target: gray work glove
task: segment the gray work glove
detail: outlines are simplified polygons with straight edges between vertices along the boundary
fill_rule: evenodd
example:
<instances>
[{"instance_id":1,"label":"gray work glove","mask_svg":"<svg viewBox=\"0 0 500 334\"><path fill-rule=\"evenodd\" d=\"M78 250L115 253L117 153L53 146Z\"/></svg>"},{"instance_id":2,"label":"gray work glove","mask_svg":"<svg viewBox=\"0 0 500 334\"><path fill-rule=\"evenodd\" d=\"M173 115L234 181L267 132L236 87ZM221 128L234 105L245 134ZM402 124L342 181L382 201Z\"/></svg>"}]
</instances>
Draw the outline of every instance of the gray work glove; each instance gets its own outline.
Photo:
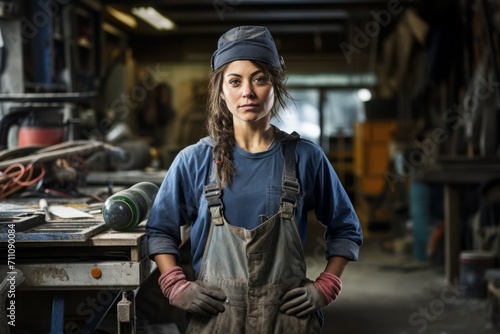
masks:
<instances>
[{"instance_id":1,"label":"gray work glove","mask_svg":"<svg viewBox=\"0 0 500 334\"><path fill-rule=\"evenodd\" d=\"M315 312L327 306L328 302L324 295L321 292L311 281L307 280L302 286L290 290L283 296L284 302L280 308L281 312L298 317L302 317Z\"/></svg>"},{"instance_id":2,"label":"gray work glove","mask_svg":"<svg viewBox=\"0 0 500 334\"><path fill-rule=\"evenodd\" d=\"M322 272L314 283L307 279L306 279L301 286L290 290L283 295L284 303L280 308L281 312L298 317L302 317L313 313L320 310L336 300L341 291L342 283L339 277L328 272Z\"/></svg>"},{"instance_id":3,"label":"gray work glove","mask_svg":"<svg viewBox=\"0 0 500 334\"><path fill-rule=\"evenodd\" d=\"M161 274L158 282L163 293L169 300L170 304L183 310L191 313L207 317L223 312L225 309L223 304L226 298L226 296L223 291L217 288L206 288L200 285L198 281L194 282L188 281L180 267L174 267Z\"/></svg>"}]
</instances>

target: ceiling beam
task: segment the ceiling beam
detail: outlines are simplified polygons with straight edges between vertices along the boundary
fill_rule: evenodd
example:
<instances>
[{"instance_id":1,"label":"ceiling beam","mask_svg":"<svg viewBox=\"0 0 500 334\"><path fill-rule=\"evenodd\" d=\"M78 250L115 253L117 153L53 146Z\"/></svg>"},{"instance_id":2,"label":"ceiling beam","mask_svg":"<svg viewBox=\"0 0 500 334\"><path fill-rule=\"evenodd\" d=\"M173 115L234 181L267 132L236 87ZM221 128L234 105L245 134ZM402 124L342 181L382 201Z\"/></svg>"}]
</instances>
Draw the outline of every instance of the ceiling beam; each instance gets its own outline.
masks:
<instances>
[{"instance_id":1,"label":"ceiling beam","mask_svg":"<svg viewBox=\"0 0 500 334\"><path fill-rule=\"evenodd\" d=\"M319 32L340 33L345 31L345 26L341 24L328 24L306 23L292 23L288 24L264 24L272 33L310 33ZM159 32L152 32L147 34L160 35L193 34L201 35L208 34L221 34L235 27L231 24L210 24L194 25L192 24L187 26L179 27L173 30Z\"/></svg>"},{"instance_id":2,"label":"ceiling beam","mask_svg":"<svg viewBox=\"0 0 500 334\"><path fill-rule=\"evenodd\" d=\"M153 0L104 0L100 0L101 3L106 4L115 4L139 6L156 6L181 6L200 5L213 6L218 4L225 4L229 6L236 7L242 5L266 5L266 6L281 5L335 5L347 7L364 5L368 6L383 7L387 7L388 0L305 0ZM413 4L420 1L414 0L399 0L402 6Z\"/></svg>"},{"instance_id":3,"label":"ceiling beam","mask_svg":"<svg viewBox=\"0 0 500 334\"><path fill-rule=\"evenodd\" d=\"M262 9L260 10L250 10L229 12L225 13L225 19L232 20L255 20L259 21L266 20L277 20L281 21L292 20L298 20L302 21L309 20L328 20L349 19L350 16L347 10L319 10L317 9L304 11L302 10L268 10ZM194 10L190 12L170 10L165 10L165 14L172 18L172 19L184 22L190 22L209 21L215 19L219 20L219 18L216 11L198 11Z\"/></svg>"}]
</instances>

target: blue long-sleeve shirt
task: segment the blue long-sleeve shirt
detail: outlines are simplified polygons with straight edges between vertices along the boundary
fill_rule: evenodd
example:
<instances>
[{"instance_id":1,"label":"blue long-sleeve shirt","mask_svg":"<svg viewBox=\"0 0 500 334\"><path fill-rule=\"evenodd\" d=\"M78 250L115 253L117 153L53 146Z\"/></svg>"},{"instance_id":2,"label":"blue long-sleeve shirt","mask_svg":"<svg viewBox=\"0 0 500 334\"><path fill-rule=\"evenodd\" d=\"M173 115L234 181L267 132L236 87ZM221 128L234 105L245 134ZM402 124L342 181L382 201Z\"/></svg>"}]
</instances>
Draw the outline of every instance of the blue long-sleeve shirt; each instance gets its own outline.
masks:
<instances>
[{"instance_id":1,"label":"blue long-sleeve shirt","mask_svg":"<svg viewBox=\"0 0 500 334\"><path fill-rule=\"evenodd\" d=\"M192 224L190 235L193 267L197 275L201 264L211 222L210 215L204 195L204 186L214 181L211 177L213 160L211 139L206 138L184 149L176 156L167 173L150 212L146 226L148 238L149 255L152 259L157 254L173 254L180 260L179 246L181 242L180 225ZM297 174L301 192L298 198L295 214L298 229L303 245L306 240L309 210L314 210L318 221L326 227L324 236L326 241L325 257L341 256L351 260L357 260L360 246L362 245L362 234L359 220L345 191L322 149L312 142L304 139L298 139L296 150ZM260 224L260 215L272 216L279 211L284 160L282 141L279 140L266 151L257 153L250 153L235 145L234 162L237 173L233 178L231 186L222 189L222 198L225 217L229 224L250 229Z\"/></svg>"}]
</instances>

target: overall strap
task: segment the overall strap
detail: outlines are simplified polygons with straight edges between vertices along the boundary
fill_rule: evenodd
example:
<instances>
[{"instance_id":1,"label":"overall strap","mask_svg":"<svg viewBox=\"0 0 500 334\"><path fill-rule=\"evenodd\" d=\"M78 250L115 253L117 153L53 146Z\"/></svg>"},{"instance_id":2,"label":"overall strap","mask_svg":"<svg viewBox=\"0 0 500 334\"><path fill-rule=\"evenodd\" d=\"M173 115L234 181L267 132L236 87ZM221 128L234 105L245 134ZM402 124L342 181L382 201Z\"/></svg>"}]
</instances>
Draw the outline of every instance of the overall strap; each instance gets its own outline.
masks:
<instances>
[{"instance_id":1,"label":"overall strap","mask_svg":"<svg viewBox=\"0 0 500 334\"><path fill-rule=\"evenodd\" d=\"M284 147L284 168L282 180L281 210L283 218L288 219L292 217L296 203L298 194L300 193L300 185L296 176L296 165L295 152L297 141L296 139L300 137L295 131L291 134L286 136L283 143Z\"/></svg>"},{"instance_id":2,"label":"overall strap","mask_svg":"<svg viewBox=\"0 0 500 334\"><path fill-rule=\"evenodd\" d=\"M208 203L207 206L211 214L211 219L213 224L218 225L223 225L223 214L222 212L223 208L223 204L221 200L222 190L219 182L214 180L215 178L213 173L214 169L215 162L211 165L210 178L212 183L204 186L204 194L206 199Z\"/></svg>"}]
</instances>

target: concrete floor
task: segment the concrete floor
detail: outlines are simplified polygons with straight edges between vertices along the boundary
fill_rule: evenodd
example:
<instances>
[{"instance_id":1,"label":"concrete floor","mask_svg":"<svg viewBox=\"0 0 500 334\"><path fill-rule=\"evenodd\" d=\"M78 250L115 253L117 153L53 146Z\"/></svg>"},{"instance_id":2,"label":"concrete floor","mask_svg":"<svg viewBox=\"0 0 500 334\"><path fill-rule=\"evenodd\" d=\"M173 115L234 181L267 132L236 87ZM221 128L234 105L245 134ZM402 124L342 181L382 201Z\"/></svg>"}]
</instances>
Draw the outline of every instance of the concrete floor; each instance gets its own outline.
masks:
<instances>
[{"instance_id":1,"label":"concrete floor","mask_svg":"<svg viewBox=\"0 0 500 334\"><path fill-rule=\"evenodd\" d=\"M436 334L488 334L499 333L494 330L489 313L487 300L464 298L458 289L445 285L443 271L436 267L428 268L407 266L412 262L411 256L389 254L381 250L379 238L366 240L361 250L359 261L350 263L343 277L343 291L337 300L325 309L325 324L322 334L411 334L415 333ZM309 276L314 278L319 267L311 266Z\"/></svg>"}]
</instances>

